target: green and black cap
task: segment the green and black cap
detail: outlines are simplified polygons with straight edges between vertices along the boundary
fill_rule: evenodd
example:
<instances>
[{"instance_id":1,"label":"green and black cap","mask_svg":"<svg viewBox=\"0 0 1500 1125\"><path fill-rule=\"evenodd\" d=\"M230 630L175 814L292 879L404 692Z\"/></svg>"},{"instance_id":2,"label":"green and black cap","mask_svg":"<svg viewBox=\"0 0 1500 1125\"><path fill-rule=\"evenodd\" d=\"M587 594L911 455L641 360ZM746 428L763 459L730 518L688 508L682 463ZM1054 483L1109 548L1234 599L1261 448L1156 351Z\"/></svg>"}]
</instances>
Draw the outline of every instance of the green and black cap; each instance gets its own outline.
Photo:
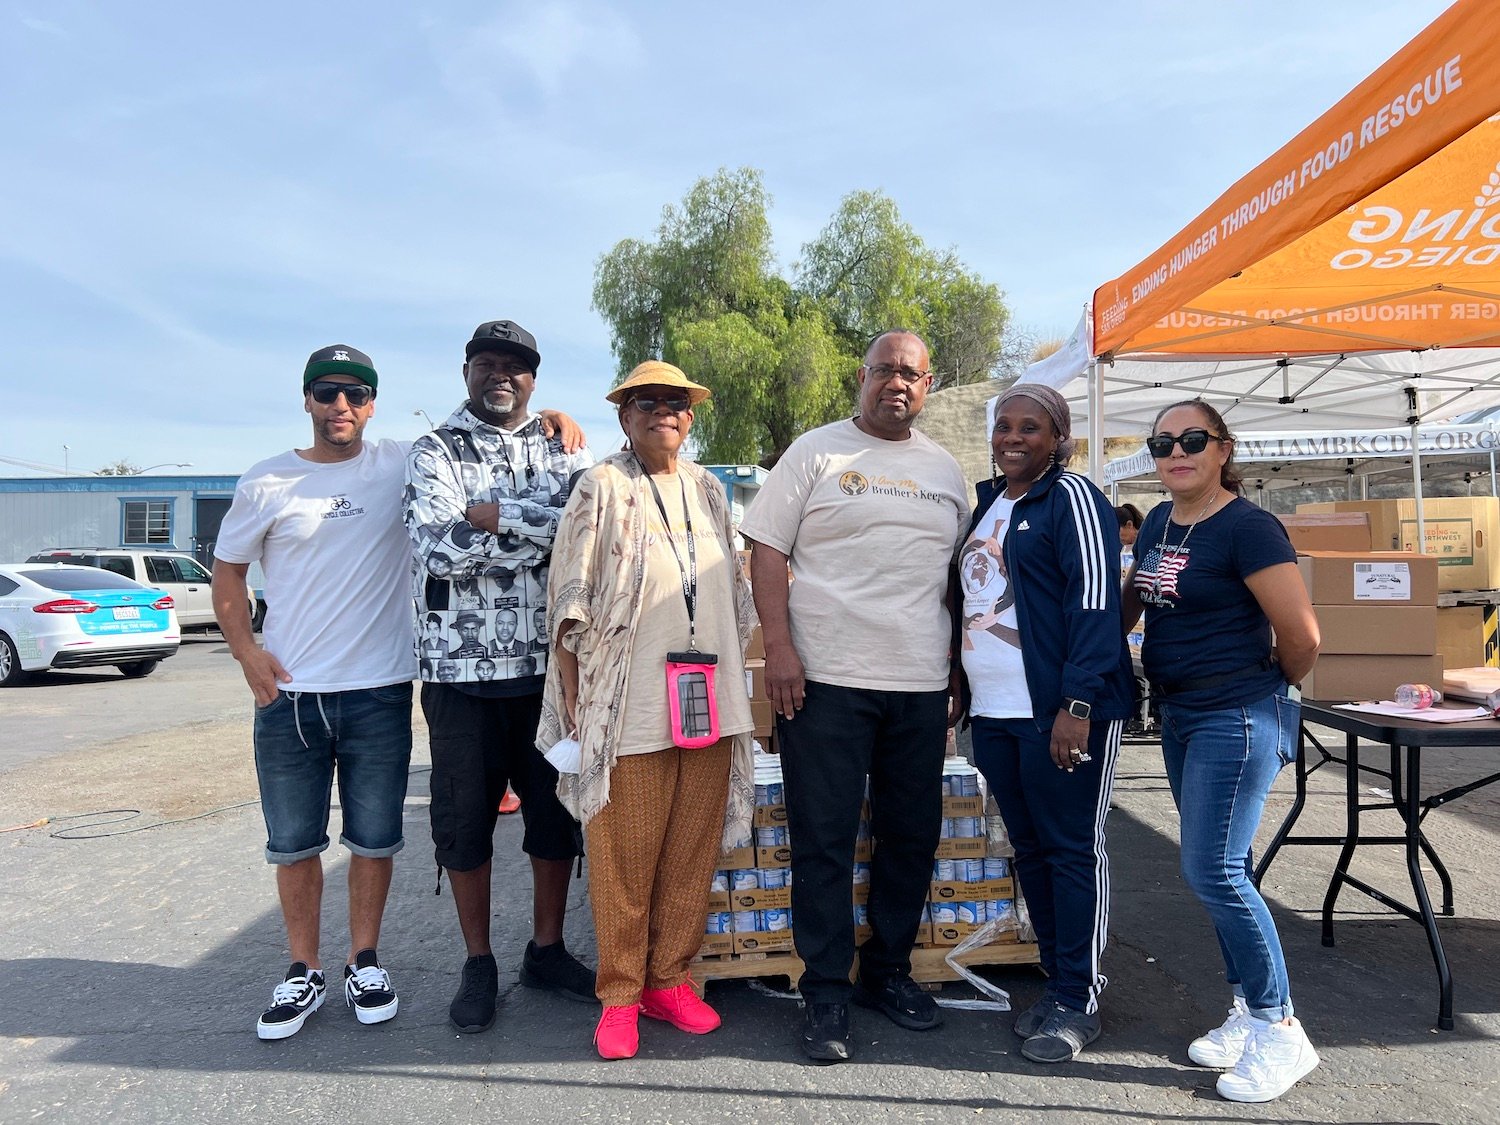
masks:
<instances>
[{"instance_id":1,"label":"green and black cap","mask_svg":"<svg viewBox=\"0 0 1500 1125\"><path fill-rule=\"evenodd\" d=\"M310 356L304 371L303 382L304 392L312 381L320 377L332 375L345 375L354 377L372 388L377 388L378 376L371 359L366 353L345 344L335 344L317 350Z\"/></svg>"}]
</instances>

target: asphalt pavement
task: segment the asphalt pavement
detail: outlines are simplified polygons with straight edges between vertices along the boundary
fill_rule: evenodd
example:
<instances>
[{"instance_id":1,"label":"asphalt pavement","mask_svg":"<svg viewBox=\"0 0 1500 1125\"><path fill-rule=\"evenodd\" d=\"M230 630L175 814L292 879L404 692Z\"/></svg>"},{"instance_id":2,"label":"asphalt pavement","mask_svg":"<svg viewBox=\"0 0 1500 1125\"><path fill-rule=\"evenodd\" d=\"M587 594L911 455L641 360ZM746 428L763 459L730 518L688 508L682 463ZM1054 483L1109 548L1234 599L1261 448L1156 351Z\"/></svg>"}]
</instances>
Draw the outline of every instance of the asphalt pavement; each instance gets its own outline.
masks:
<instances>
[{"instance_id":1,"label":"asphalt pavement","mask_svg":"<svg viewBox=\"0 0 1500 1125\"><path fill-rule=\"evenodd\" d=\"M1186 1042L1221 1021L1227 1000L1211 929L1177 874L1175 817L1155 746L1125 749L1109 826L1114 892L1103 1037L1076 1063L1046 1069L1021 1058L1008 1015L951 1010L941 1030L911 1034L860 1008L854 1011L855 1060L835 1067L809 1066L797 1052L798 1005L745 982L713 982L708 993L725 1026L701 1038L644 1020L638 1059L605 1064L590 1047L597 1009L520 988L516 974L529 929L529 871L520 854L520 818L503 818L497 830L495 939L504 1000L494 1029L474 1037L454 1034L445 1018L463 956L446 884L438 897L428 835L425 736L419 731L406 813L408 848L400 855L380 951L401 993L401 1013L386 1025L360 1026L336 991L295 1038L260 1043L253 1025L287 959L249 759L249 696L220 640L195 641L144 681L78 672L0 694L0 851L7 859L0 891L0 1121L135 1122L258 1121L292 1116L329 1122L489 1120L646 1122L1095 1121L1368 1121L1500 1122L1499 884L1494 875L1500 820L1500 786L1432 814L1425 828L1455 878L1457 915L1440 923L1456 982L1457 1029L1436 1031L1437 982L1420 927L1346 890L1332 949L1320 945L1318 915L1334 849L1284 851L1264 883L1282 932L1298 1010L1324 1062L1281 1101L1254 1107L1226 1104L1213 1093L1214 1074L1186 1061ZM328 854L324 963L337 966L347 944L341 883L348 856L335 845ZM1332 765L1316 772L1301 831L1338 832L1344 775ZM1496 772L1492 761L1468 751L1427 758L1433 788ZM1400 895L1405 872L1394 849L1363 849L1355 871ZM571 893L567 941L587 961L594 953L584 880ZM1022 1007L1042 994L1040 972L1026 966L990 972ZM1267 815L1270 824L1288 808L1290 776L1283 776ZM945 997L971 997L968 987L947 986Z\"/></svg>"}]
</instances>

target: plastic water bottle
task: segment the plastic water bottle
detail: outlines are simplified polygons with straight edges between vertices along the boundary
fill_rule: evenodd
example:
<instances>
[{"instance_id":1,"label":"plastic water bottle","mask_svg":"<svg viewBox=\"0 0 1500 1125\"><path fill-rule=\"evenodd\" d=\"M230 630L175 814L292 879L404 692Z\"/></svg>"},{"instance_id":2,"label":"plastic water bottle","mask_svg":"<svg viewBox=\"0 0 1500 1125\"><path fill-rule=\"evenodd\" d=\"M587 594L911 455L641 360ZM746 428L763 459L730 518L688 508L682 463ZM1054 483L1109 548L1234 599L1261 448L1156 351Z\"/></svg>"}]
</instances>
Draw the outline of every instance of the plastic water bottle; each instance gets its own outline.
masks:
<instances>
[{"instance_id":1,"label":"plastic water bottle","mask_svg":"<svg viewBox=\"0 0 1500 1125\"><path fill-rule=\"evenodd\" d=\"M1441 693L1426 684L1418 683L1404 683L1397 688L1394 695L1394 701L1398 706L1409 709L1426 709L1443 700Z\"/></svg>"}]
</instances>

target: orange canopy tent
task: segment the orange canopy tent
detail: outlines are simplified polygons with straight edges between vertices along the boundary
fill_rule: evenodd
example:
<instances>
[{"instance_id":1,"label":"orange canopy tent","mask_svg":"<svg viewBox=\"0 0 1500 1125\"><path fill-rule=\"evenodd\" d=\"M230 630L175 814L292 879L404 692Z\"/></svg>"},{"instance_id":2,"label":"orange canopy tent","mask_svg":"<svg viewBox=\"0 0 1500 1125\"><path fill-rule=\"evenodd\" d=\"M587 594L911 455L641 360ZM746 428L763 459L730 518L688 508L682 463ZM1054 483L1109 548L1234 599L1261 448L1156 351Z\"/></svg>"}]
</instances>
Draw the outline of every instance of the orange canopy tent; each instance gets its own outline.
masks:
<instances>
[{"instance_id":1,"label":"orange canopy tent","mask_svg":"<svg viewBox=\"0 0 1500 1125\"><path fill-rule=\"evenodd\" d=\"M1493 0L1460 0L1322 117L1229 189L1156 252L1095 292L1079 363L1060 356L1033 376L1060 386L1089 367L1088 403L1076 403L1089 417L1092 449L1102 449L1103 434L1145 434L1161 406L1199 394L1216 405L1234 427L1253 429L1383 427L1442 419L1500 403L1500 116L1500 25Z\"/></svg>"}]
</instances>

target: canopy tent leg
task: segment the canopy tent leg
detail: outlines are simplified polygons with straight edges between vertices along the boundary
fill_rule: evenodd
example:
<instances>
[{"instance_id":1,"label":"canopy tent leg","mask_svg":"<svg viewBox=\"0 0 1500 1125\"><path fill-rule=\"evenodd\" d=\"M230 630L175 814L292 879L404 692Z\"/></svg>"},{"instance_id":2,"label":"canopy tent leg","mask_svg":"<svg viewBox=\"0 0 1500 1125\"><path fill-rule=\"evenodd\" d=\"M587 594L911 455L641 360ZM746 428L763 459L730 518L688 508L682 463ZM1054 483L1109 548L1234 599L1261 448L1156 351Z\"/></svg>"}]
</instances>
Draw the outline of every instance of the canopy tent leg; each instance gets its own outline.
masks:
<instances>
[{"instance_id":1,"label":"canopy tent leg","mask_svg":"<svg viewBox=\"0 0 1500 1125\"><path fill-rule=\"evenodd\" d=\"M1103 391L1098 359L1094 357L1090 359L1087 371L1089 406L1088 440L1089 446L1088 477L1096 485L1102 485L1104 464L1103 411Z\"/></svg>"}]
</instances>

